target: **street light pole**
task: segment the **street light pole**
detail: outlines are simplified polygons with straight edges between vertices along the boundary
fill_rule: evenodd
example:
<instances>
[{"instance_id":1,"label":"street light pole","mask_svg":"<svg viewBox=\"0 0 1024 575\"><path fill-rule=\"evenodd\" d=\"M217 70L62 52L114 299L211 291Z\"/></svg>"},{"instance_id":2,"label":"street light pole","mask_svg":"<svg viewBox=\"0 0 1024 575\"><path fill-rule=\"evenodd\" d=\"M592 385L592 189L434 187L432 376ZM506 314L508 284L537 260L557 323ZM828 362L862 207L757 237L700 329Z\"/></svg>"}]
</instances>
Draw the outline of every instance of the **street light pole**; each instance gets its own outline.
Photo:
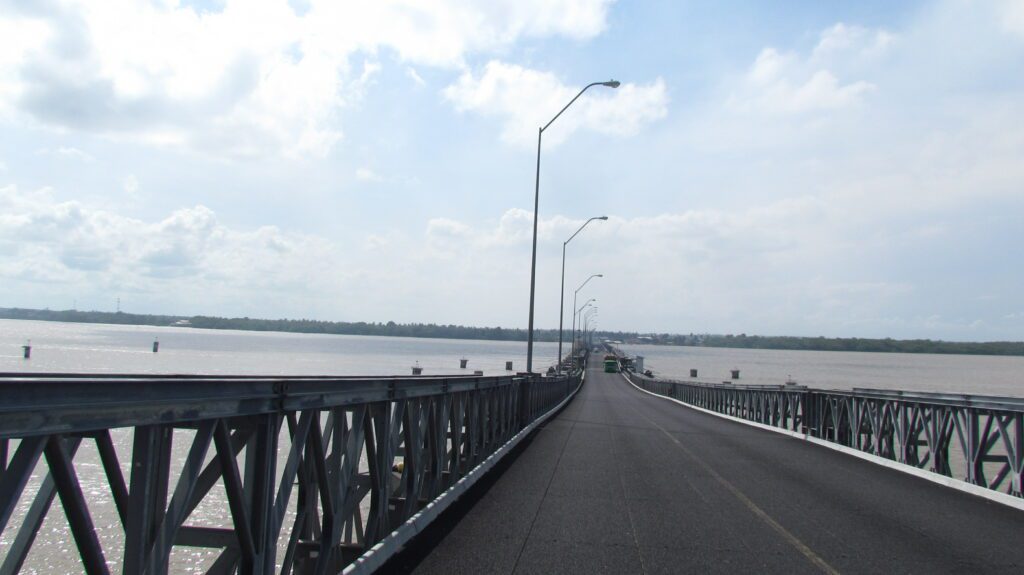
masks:
<instances>
[{"instance_id":1,"label":"street light pole","mask_svg":"<svg viewBox=\"0 0 1024 575\"><path fill-rule=\"evenodd\" d=\"M574 363L575 359L576 342L575 338L576 328L576 313L577 315L576 306L578 293L591 279L598 278L603 278L603 274L593 274L578 287L574 292L573 306L572 335L572 353Z\"/></svg>"},{"instance_id":2,"label":"street light pole","mask_svg":"<svg viewBox=\"0 0 1024 575\"><path fill-rule=\"evenodd\" d=\"M591 327L590 320L596 318L597 312L597 307L593 306L591 310L586 313L585 319L585 326L583 338L587 343L588 348L592 346L592 336L593 332Z\"/></svg>"},{"instance_id":3,"label":"street light pole","mask_svg":"<svg viewBox=\"0 0 1024 575\"><path fill-rule=\"evenodd\" d=\"M587 226L591 222L595 220L608 220L607 216L591 217L582 225L563 243L561 279L560 298L559 333L558 362L558 372L561 373L562 369L562 353L564 306L564 284L565 274L566 252L567 244Z\"/></svg>"},{"instance_id":4,"label":"street light pole","mask_svg":"<svg viewBox=\"0 0 1024 575\"><path fill-rule=\"evenodd\" d=\"M575 305L574 303L575 314L574 312L573 331L572 335L573 339L574 356L575 358L575 346L577 329L576 318L578 315L579 317L582 310L586 308L596 301L596 299L592 298L585 303L577 309L575 309ZM582 324L582 320L580 323Z\"/></svg>"},{"instance_id":5,"label":"street light pole","mask_svg":"<svg viewBox=\"0 0 1024 575\"><path fill-rule=\"evenodd\" d=\"M532 373L534 330L534 314L537 238L539 198L539 181L541 145L543 132L588 89L594 86L600 85L612 88L616 88L621 84L613 79L605 82L595 82L587 85L545 125L538 129L538 142L535 187L535 199L533 225L533 231L530 290L528 332L527 373Z\"/></svg>"}]
</instances>

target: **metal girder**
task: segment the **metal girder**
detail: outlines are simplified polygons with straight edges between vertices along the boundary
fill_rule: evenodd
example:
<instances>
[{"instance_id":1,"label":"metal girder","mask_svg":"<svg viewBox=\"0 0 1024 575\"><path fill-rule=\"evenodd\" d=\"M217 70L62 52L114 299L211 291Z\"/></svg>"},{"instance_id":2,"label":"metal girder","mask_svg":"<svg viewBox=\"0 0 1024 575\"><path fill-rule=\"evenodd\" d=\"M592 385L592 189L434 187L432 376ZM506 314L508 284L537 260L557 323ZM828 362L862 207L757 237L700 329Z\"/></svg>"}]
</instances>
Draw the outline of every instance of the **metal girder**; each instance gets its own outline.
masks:
<instances>
[{"instance_id":1,"label":"metal girder","mask_svg":"<svg viewBox=\"0 0 1024 575\"><path fill-rule=\"evenodd\" d=\"M83 494L69 455L64 446L64 439L59 435L53 435L48 438L44 451L48 466L73 536L79 550L85 571L90 575L106 575L109 571Z\"/></svg>"},{"instance_id":2,"label":"metal girder","mask_svg":"<svg viewBox=\"0 0 1024 575\"><path fill-rule=\"evenodd\" d=\"M120 522L123 544L120 570L127 574L166 575L174 547L203 547L220 550L207 573L275 573L330 573L336 573L444 493L527 426L565 400L577 387L581 374L551 378L527 374L493 377L399 377L391 378L179 376L0 375L0 533L12 518L21 528L2 565L0 575L18 572L56 495L60 497L87 573L107 573L106 560L73 464L82 439L95 439L102 476L90 478L93 483L104 478ZM225 509L221 527L190 526L188 517L207 500ZM132 437L127 478L122 472L111 429L128 428ZM15 512L28 481L38 465L46 465L49 473L35 491L28 512ZM291 511L296 515L287 527L283 524ZM175 458L174 444L185 450Z\"/></svg>"},{"instance_id":3,"label":"metal girder","mask_svg":"<svg viewBox=\"0 0 1024 575\"><path fill-rule=\"evenodd\" d=\"M23 564L56 494L56 486L52 474L47 474L36 494L31 507L23 519L14 542L8 549L7 554L0 568L0 575L14 575L20 572ZM70 438L67 446L69 457L73 458L80 444L80 438Z\"/></svg>"}]
</instances>

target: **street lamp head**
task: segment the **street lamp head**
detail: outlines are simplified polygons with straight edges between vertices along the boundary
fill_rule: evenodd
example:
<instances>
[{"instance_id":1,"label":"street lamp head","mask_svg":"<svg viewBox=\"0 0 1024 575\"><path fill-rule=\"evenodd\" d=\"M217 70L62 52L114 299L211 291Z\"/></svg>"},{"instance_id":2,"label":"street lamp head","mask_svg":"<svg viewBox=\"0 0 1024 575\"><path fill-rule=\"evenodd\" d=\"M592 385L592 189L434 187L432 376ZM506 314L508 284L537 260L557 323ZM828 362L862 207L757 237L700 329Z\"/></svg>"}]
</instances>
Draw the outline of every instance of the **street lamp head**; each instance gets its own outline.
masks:
<instances>
[{"instance_id":1,"label":"street lamp head","mask_svg":"<svg viewBox=\"0 0 1024 575\"><path fill-rule=\"evenodd\" d=\"M601 216L596 218L597 219L605 221L608 220L608 216Z\"/></svg>"},{"instance_id":2,"label":"street lamp head","mask_svg":"<svg viewBox=\"0 0 1024 575\"><path fill-rule=\"evenodd\" d=\"M602 82L601 85L612 88L617 88L620 86L620 82L615 80L610 80L606 82Z\"/></svg>"},{"instance_id":3,"label":"street lamp head","mask_svg":"<svg viewBox=\"0 0 1024 575\"><path fill-rule=\"evenodd\" d=\"M595 274L595 277L598 277L603 278L603 274Z\"/></svg>"}]
</instances>

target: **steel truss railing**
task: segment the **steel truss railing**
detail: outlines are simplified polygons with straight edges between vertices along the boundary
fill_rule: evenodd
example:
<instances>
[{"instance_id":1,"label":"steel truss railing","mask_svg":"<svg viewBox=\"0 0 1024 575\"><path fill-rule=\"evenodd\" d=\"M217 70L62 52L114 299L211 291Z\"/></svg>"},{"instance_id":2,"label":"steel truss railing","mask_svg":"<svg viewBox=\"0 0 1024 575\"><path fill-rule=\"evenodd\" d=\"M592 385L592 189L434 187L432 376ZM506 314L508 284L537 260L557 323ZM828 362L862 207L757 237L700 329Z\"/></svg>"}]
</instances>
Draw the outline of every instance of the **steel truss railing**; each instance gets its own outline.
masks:
<instances>
[{"instance_id":1,"label":"steel truss railing","mask_svg":"<svg viewBox=\"0 0 1024 575\"><path fill-rule=\"evenodd\" d=\"M1024 472L1024 399L1019 398L865 389L846 391L815 389L795 385L767 386L699 383L654 379L630 373L631 381L645 390L714 412L799 433L1022 498L1022 476Z\"/></svg>"},{"instance_id":2,"label":"steel truss railing","mask_svg":"<svg viewBox=\"0 0 1024 575\"><path fill-rule=\"evenodd\" d=\"M107 560L121 560L122 573L166 574L174 546L209 547L219 552L207 573L337 573L440 495L520 431L572 395L580 382L578 374L556 378L540 376L379 378L78 376L66 373L59 376L0 376L0 535L14 516L21 522L0 568L2 574L19 572L55 497L59 497L86 572L108 573ZM124 555L112 558L101 545L76 468L75 456L84 442L94 442L120 524ZM190 513L223 489L225 527L188 525ZM123 433L126 427L132 435L129 472L124 474L111 432ZM47 473L33 494L24 492L39 461L44 459ZM172 461L172 444L185 441L189 446L182 460ZM23 495L32 496L27 511L15 511Z\"/></svg>"}]
</instances>

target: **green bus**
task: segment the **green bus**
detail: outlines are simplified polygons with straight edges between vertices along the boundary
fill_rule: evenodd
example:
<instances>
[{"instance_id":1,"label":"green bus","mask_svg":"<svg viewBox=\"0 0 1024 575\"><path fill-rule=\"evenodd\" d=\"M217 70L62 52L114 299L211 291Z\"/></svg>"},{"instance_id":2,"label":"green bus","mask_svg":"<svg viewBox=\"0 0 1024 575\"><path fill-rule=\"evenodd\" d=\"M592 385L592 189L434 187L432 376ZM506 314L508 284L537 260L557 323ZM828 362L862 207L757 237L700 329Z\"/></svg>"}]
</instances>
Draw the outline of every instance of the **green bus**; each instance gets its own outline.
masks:
<instances>
[{"instance_id":1,"label":"green bus","mask_svg":"<svg viewBox=\"0 0 1024 575\"><path fill-rule=\"evenodd\" d=\"M619 365L617 360L613 358L609 359L606 358L604 362L604 371L608 373L617 373L619 370Z\"/></svg>"}]
</instances>

